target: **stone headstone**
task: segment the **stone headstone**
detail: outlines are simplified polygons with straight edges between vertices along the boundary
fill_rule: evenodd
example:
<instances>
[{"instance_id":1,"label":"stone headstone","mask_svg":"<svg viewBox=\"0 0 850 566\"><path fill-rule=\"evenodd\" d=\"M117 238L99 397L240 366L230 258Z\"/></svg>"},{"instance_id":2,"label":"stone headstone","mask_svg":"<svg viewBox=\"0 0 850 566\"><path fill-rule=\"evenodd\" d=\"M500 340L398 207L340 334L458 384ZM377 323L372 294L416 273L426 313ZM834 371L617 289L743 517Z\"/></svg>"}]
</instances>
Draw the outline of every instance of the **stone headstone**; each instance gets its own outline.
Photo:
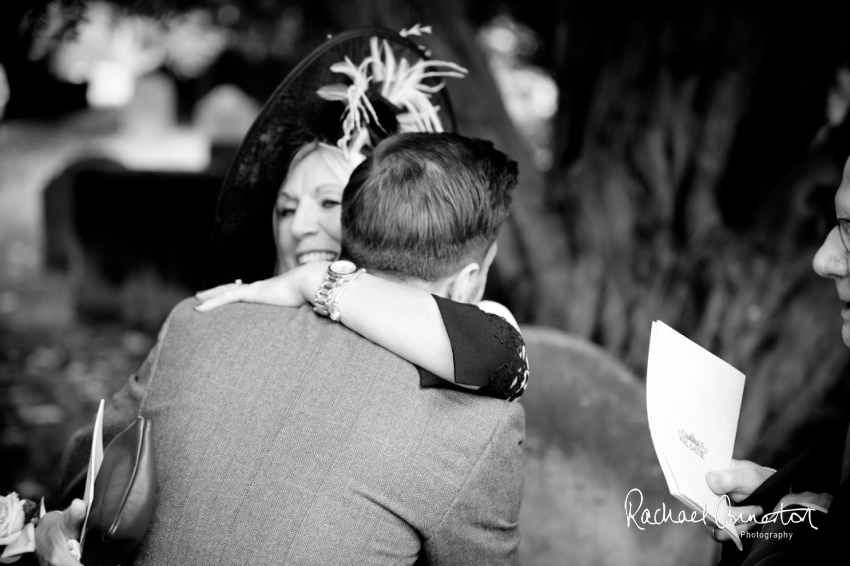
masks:
<instances>
[{"instance_id":1,"label":"stone headstone","mask_svg":"<svg viewBox=\"0 0 850 566\"><path fill-rule=\"evenodd\" d=\"M196 106L193 120L196 127L208 137L213 144L230 144L238 146L260 112L260 104L249 96L240 88L231 84L223 84L215 87L198 102Z\"/></svg>"},{"instance_id":2,"label":"stone headstone","mask_svg":"<svg viewBox=\"0 0 850 566\"><path fill-rule=\"evenodd\" d=\"M122 129L127 133L154 134L175 128L177 123L177 99L176 88L171 78L161 74L151 74L139 78L135 86L135 92L131 102L122 112Z\"/></svg>"},{"instance_id":3,"label":"stone headstone","mask_svg":"<svg viewBox=\"0 0 850 566\"><path fill-rule=\"evenodd\" d=\"M626 498L633 488L641 490L644 508L654 511L665 505L676 513L686 508L670 495L655 455L647 423L644 383L612 356L589 341L552 328L525 326L523 330L530 367L529 389L520 400L526 412L525 489L520 521L522 540L520 548L521 562L527 566L575 564L618 565L666 564L705 565L716 563L718 547L697 524L668 524L640 527L627 521ZM634 492L630 500L636 510L639 498Z\"/></svg>"},{"instance_id":4,"label":"stone headstone","mask_svg":"<svg viewBox=\"0 0 850 566\"><path fill-rule=\"evenodd\" d=\"M195 127L209 139L211 148L209 171L223 176L227 171L241 143L260 111L260 104L235 85L226 84L217 86L199 101L195 108L194 121Z\"/></svg>"},{"instance_id":5,"label":"stone headstone","mask_svg":"<svg viewBox=\"0 0 850 566\"><path fill-rule=\"evenodd\" d=\"M221 178L213 175L181 172L128 171L109 161L92 159L76 165L50 185L45 194L47 264L52 268L67 269L71 275L75 310L88 318L119 319L156 330L175 304L203 287L206 269L208 265L209 241Z\"/></svg>"}]
</instances>

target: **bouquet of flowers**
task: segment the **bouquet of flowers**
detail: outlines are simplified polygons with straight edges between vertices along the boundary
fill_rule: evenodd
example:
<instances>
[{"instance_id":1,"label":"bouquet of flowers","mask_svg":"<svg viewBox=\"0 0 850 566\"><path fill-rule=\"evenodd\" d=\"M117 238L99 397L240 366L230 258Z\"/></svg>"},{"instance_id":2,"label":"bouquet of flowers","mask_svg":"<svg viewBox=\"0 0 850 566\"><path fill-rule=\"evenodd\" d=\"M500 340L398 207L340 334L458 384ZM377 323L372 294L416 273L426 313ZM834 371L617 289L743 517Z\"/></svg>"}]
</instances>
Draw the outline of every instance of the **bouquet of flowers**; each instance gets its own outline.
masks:
<instances>
[{"instance_id":1,"label":"bouquet of flowers","mask_svg":"<svg viewBox=\"0 0 850 566\"><path fill-rule=\"evenodd\" d=\"M35 540L34 529L39 520L45 513L43 499L40 506L33 501L19 498L17 493L13 492L5 496L0 497L0 547L4 547L0 559L0 563L11 563L17 561L22 554L35 551Z\"/></svg>"}]
</instances>

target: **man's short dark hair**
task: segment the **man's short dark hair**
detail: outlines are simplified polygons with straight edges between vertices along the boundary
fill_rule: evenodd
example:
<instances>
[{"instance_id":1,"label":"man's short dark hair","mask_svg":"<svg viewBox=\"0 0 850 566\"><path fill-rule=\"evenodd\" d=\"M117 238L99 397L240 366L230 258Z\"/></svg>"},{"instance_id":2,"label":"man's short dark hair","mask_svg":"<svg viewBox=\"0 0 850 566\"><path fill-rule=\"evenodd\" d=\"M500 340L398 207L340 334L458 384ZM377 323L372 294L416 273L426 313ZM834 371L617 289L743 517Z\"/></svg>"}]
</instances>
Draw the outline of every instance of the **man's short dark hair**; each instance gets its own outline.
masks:
<instances>
[{"instance_id":1,"label":"man's short dark hair","mask_svg":"<svg viewBox=\"0 0 850 566\"><path fill-rule=\"evenodd\" d=\"M400 277L434 281L444 278L471 261L481 261L490 245L494 242L510 208L511 198L510 192L517 183L517 164L488 142L447 133L405 133L390 137L380 143L371 154L353 173L342 197L342 215L343 255L361 266Z\"/></svg>"}]
</instances>

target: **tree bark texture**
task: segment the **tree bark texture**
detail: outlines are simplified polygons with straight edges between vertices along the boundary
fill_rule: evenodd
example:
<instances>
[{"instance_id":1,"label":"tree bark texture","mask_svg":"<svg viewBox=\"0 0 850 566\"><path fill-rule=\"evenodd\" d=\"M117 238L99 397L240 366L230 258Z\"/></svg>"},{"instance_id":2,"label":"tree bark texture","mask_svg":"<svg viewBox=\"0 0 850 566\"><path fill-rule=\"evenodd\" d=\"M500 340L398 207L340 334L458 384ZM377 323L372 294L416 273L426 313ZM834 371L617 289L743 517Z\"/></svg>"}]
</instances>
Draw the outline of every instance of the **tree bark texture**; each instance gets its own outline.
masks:
<instances>
[{"instance_id":1,"label":"tree bark texture","mask_svg":"<svg viewBox=\"0 0 850 566\"><path fill-rule=\"evenodd\" d=\"M839 338L838 302L831 284L811 272L811 259L826 232L819 202L832 197L847 153L846 124L813 143L824 118L827 91L835 75L837 46L827 18L768 18L755 7L706 7L690 13L632 14L620 20L588 14L564 14L568 38L561 68L556 72L562 98L556 124L555 164L545 187L567 240L566 271L549 277L560 280L560 295L535 303L534 321L562 328L595 340L643 375L651 321L661 319L741 369L748 377L738 437L738 455L778 462L834 419L838 405L848 399L843 381L850 359ZM550 267L528 258L529 270L545 281Z\"/></svg>"}]
</instances>

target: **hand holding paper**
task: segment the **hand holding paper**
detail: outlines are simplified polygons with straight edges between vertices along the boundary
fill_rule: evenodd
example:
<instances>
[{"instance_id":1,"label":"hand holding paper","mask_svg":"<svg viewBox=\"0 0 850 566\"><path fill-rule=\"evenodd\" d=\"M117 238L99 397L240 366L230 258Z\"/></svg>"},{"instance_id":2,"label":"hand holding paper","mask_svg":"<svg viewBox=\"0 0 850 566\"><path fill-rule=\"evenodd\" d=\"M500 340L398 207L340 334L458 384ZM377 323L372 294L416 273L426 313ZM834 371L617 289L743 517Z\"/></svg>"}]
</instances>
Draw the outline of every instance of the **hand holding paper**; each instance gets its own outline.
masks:
<instances>
[{"instance_id":1,"label":"hand holding paper","mask_svg":"<svg viewBox=\"0 0 850 566\"><path fill-rule=\"evenodd\" d=\"M65 511L53 511L47 514L40 520L35 532L36 552L39 560L39 564L53 566L80 566L79 556L75 557L69 551L69 542L79 537L85 513L85 506L82 500L76 498Z\"/></svg>"},{"instance_id":2,"label":"hand holding paper","mask_svg":"<svg viewBox=\"0 0 850 566\"><path fill-rule=\"evenodd\" d=\"M85 536L85 528L93 502L95 480L100 469L104 454L102 437L104 401L101 400L96 418L92 436L92 445L86 480L83 500L75 499L69 508L63 512L55 511L45 515L42 502L42 518L38 528L34 534L34 546L41 564L70 566L80 564L81 554L81 545ZM80 542L74 539L79 536Z\"/></svg>"},{"instance_id":3,"label":"hand holding paper","mask_svg":"<svg viewBox=\"0 0 850 566\"><path fill-rule=\"evenodd\" d=\"M744 376L734 368L661 322L653 322L647 373L647 405L650 430L656 452L671 494L700 514L705 513L708 526L717 526L728 532L739 549L741 544L737 529L726 521L731 518L729 500L713 492L706 481L706 474L712 471L730 468L744 384Z\"/></svg>"}]
</instances>

